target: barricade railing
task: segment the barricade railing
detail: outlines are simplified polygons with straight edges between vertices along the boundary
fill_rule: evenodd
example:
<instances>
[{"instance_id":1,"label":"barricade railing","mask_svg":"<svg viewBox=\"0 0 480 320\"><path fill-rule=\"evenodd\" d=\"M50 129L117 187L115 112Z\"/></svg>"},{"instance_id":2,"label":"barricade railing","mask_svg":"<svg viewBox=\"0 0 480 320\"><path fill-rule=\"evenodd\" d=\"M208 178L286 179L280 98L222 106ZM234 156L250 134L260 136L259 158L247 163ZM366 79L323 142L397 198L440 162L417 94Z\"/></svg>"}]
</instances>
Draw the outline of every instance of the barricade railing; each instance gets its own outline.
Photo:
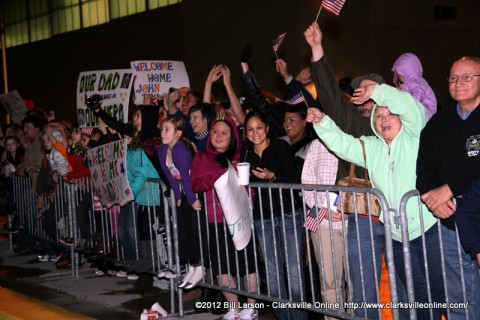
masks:
<instances>
[{"instance_id":1,"label":"barricade railing","mask_svg":"<svg viewBox=\"0 0 480 320\"><path fill-rule=\"evenodd\" d=\"M32 188L31 178L26 177L13 177L13 186L15 213L18 217L20 230L19 237L27 237L39 242L43 248L51 245L64 248L69 256L70 276L79 277L80 253L85 253L82 247L96 247L95 258L104 258L114 262L114 264L122 262L125 258L125 249L122 245L119 235L120 209L116 206L109 208L101 207L95 199L92 185L88 178L78 180L74 183L68 183L61 180L53 193L47 196L41 195L43 202L48 208L43 214L39 214L38 197ZM139 252L139 245L140 237L137 227L137 206L133 201L125 206L126 210L125 215L132 215L125 225L131 228L126 232L133 244L133 263L138 262L141 257L151 265L143 266L146 272L156 276L164 266L173 270L175 265L179 266L178 255L176 261L173 246L172 227L177 226L171 219L171 208L176 207L169 204L170 198L165 195L167 189L164 183L159 179L148 179L145 184L147 192L147 203L143 212L147 217L149 245L143 256ZM174 278L169 283L171 304L170 313L176 313ZM160 206L150 205L150 201L155 198L160 200ZM183 313L183 307L180 296L179 301L179 308ZM60 278L63 274L56 274Z\"/></svg>"},{"instance_id":2,"label":"barricade railing","mask_svg":"<svg viewBox=\"0 0 480 320\"><path fill-rule=\"evenodd\" d=\"M415 274L411 261L411 251L408 233L407 201L417 201L420 213L418 219L423 226L423 207L417 191L411 191L404 196L398 210L390 208L383 194L376 189L336 186L268 183L252 183L246 189L249 196L248 215L256 218L249 221L252 237L246 249L237 251L230 242L232 226L225 223L215 191L198 194L203 206L198 220L191 221L198 230L198 239L191 238L200 244L200 258L207 271L198 285L240 296L240 307L274 307L274 312L294 313L288 316L301 317L303 310L341 319L369 319L390 316L394 319L419 318L416 312ZM125 260L125 250L119 238L119 215L110 209L95 210L93 190L89 180L82 180L74 184L60 181L55 192L42 200L51 204L44 216L38 219L37 195L32 191L30 178L14 177L13 189L17 215L24 234L44 243L67 247L71 260L70 275L78 277L80 259L75 249L76 244L95 238L102 243L103 253L118 261ZM184 314L182 288L176 287L182 278L178 233L177 207L173 191L168 192L161 179L148 179L145 186L147 193L147 204L141 211L148 219L149 247L145 254L150 257L148 272L158 274L165 268L176 271L176 278L169 280L171 313ZM453 285L450 281L444 252L452 236L439 221L434 227L438 232L441 261L438 265L432 265L424 258L424 273L433 268L441 268L444 290L449 293L453 286L460 287L461 297L446 294L445 303L468 304L464 251L461 246L456 232L453 233L461 282ZM317 210L317 215L326 215L322 223L310 213L305 198L309 192L317 205L324 203L327 209L332 206L330 194L335 193L343 197L347 192L368 193L376 196L382 208L382 222L372 215L362 215L357 212L345 214L342 200L337 205L338 216L331 209ZM392 237L392 228L400 228L402 236L401 249L405 263L405 279L401 282L395 268L394 246L399 244ZM133 232L134 254L137 260L143 257L139 243L144 235L138 233L137 205L131 203ZM473 319L469 309L461 310L445 308L445 317L462 313L463 318ZM386 289L381 287L382 253L385 259L388 282ZM432 284L439 280L427 278L426 285L428 296L426 301L432 305L436 302L430 293ZM422 227L421 238L423 258L428 256L428 240ZM203 305L201 301L198 307L236 307L232 304ZM392 306L407 302L406 308ZM160 205L155 205L154 199L161 199ZM406 297L401 294L404 282ZM256 304L243 304L245 298L247 302ZM430 309L430 318L435 317Z\"/></svg>"},{"instance_id":3,"label":"barricade railing","mask_svg":"<svg viewBox=\"0 0 480 320\"><path fill-rule=\"evenodd\" d=\"M384 253L388 267L389 302L397 302L396 284L397 280L394 269L390 227L391 223L391 215L385 215L385 235L381 234L386 246L376 247L378 223L376 217L360 216L357 211L349 216L342 214L337 222L332 222L332 210L323 210L326 217L321 224L316 218L313 223L317 232L310 232L305 220L308 207L303 196L307 192L314 192L315 203L322 204L320 192L326 193L327 206L330 206L329 193L335 193L343 196L345 192L370 193L376 196L385 212L390 212L387 201L381 192L375 189L351 187L270 183L253 183L248 186L248 192L253 199L256 195L258 200L250 204L249 214L253 214L253 205L259 206L255 213L255 219L251 223L252 235L251 244L239 252L226 244L232 238L228 230L232 228L223 219L208 222L209 214L216 218L219 204L214 191L199 194L202 203L206 234L199 234L207 240L207 249L202 251L204 264L207 268L206 275L200 285L244 297L257 300L257 304L240 304L240 307L259 307L271 305L278 316L287 315L295 318L304 316L303 311L317 312L327 316L343 319L363 319L370 317L372 310L377 318L382 316L382 311L379 291L382 253ZM357 281L357 302L353 297L352 270L361 274L361 279ZM356 231L356 238L350 240L355 246L348 246L347 228ZM363 243L365 227L370 236L369 244ZM390 309L394 319L399 319L398 309ZM356 251L356 261L349 259L349 251ZM357 315L357 309L363 309L365 316ZM338 203L338 212L344 211L343 205ZM357 221L362 221L362 229L358 228ZM375 291L373 300L368 298L373 293L369 290ZM316 249L312 250L312 242L316 242ZM359 303L362 301L373 303L370 305ZM244 284L239 275L249 275L244 277ZM290 310L280 308L290 306ZM371 273L375 276L365 276ZM327 277L327 273L334 274Z\"/></svg>"},{"instance_id":4,"label":"barricade railing","mask_svg":"<svg viewBox=\"0 0 480 320\"><path fill-rule=\"evenodd\" d=\"M78 238L76 212L76 208L84 195L84 190L77 184L70 184L60 180L54 188L55 190L49 194L37 195L32 188L32 183L30 178L13 176L13 183L14 201L16 205L15 215L18 216L20 231L20 237L29 237L34 240L39 241L45 253L51 256L56 256L56 251L53 246L61 247L65 248L63 255L69 255L70 259L65 265L65 269L71 268L71 276L78 276L78 267L79 261L73 246L69 245Z\"/></svg>"},{"instance_id":5,"label":"barricade railing","mask_svg":"<svg viewBox=\"0 0 480 320\"><path fill-rule=\"evenodd\" d=\"M400 227L402 231L402 246L405 271L405 279L407 296L403 299L410 304L409 313L410 319L439 318L434 312L440 309L443 316L449 319L473 319L478 318L478 306L480 299L478 295L480 283L477 264L462 248L458 235L458 231L454 222L449 225L447 221L437 219L436 223L429 228L421 228L421 234L417 241L421 241L421 254L411 248L408 241L408 228L407 219L418 219L423 222L425 209L421 201L420 194L416 189L404 194L400 204ZM412 217L407 217L407 204L411 200L418 206L418 216ZM422 302L422 309L427 307L428 315L417 314L414 307ZM418 285L418 272L424 273L425 277L423 288ZM419 259L422 263L416 267L414 261ZM427 293L426 297L422 295L423 291ZM414 255L421 256L415 259ZM434 251L439 251L435 256ZM436 293L443 290L440 294Z\"/></svg>"}]
</instances>

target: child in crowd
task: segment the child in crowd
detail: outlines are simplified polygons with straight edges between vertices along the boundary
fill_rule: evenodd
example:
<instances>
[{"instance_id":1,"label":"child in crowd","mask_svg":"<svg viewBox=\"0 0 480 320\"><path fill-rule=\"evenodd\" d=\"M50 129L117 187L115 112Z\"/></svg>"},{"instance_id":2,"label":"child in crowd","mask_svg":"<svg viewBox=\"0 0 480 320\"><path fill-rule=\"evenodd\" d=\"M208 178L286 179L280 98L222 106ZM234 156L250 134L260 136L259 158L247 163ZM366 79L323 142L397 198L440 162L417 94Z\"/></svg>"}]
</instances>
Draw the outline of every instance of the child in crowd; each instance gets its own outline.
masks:
<instances>
[{"instance_id":1,"label":"child in crowd","mask_svg":"<svg viewBox=\"0 0 480 320\"><path fill-rule=\"evenodd\" d=\"M192 158L195 153L193 144L185 138L186 124L183 117L174 117L163 120L161 135L163 144L159 146L158 155L161 167L168 180L170 185L174 192L176 201L177 209L179 247L180 263L188 263L188 269L186 274L179 286L186 289L192 289L202 278L204 273L204 269L200 262L200 243L194 239L199 239L198 234L198 215L197 211L201 209L201 205L192 189L190 181L190 171L192 164Z\"/></svg>"},{"instance_id":2,"label":"child in crowd","mask_svg":"<svg viewBox=\"0 0 480 320\"><path fill-rule=\"evenodd\" d=\"M394 63L392 70L394 73L394 77L393 81L396 87L411 94L415 98L424 106L428 119L430 119L437 110L437 101L434 92L426 80L422 77L423 71L422 65L418 57L412 53L404 53Z\"/></svg>"},{"instance_id":3,"label":"child in crowd","mask_svg":"<svg viewBox=\"0 0 480 320\"><path fill-rule=\"evenodd\" d=\"M15 136L11 135L6 137L4 141L5 151L5 156L6 160L3 167L2 171L2 175L6 176L10 176L11 174L15 172L16 168L20 163L24 161L24 149L21 147L20 142Z\"/></svg>"},{"instance_id":4,"label":"child in crowd","mask_svg":"<svg viewBox=\"0 0 480 320\"><path fill-rule=\"evenodd\" d=\"M57 128L47 127L45 131L41 134L42 149L45 155L43 159L41 167L37 177L36 189L37 197L37 206L39 210L36 216L37 219L42 219L42 225L46 233L54 242L58 241L57 229L55 217L54 206L50 205L53 199L53 193L57 190L60 177L68 173L68 163L65 157L53 147L53 143L49 136L53 137L58 141L63 142L64 138ZM38 257L39 262L57 261L60 250L43 239L41 243L43 254Z\"/></svg>"}]
</instances>

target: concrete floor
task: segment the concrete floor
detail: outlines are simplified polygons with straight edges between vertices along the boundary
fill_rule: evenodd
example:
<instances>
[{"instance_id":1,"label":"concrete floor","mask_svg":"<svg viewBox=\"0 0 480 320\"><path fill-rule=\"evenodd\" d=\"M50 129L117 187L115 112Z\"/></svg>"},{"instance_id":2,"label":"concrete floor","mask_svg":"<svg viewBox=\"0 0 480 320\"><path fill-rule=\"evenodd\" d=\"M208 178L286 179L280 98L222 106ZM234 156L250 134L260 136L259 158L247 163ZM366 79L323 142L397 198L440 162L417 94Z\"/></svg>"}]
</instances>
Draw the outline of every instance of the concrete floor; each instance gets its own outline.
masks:
<instances>
[{"instance_id":1,"label":"concrete floor","mask_svg":"<svg viewBox=\"0 0 480 320\"><path fill-rule=\"evenodd\" d=\"M143 309L151 307L153 303L158 302L169 312L171 312L169 291L141 293L134 288L134 281L129 281L124 278L120 278L109 276L95 276L95 269L89 267L89 263L83 264L79 271L79 277L72 277L70 270L65 271L56 269L53 262L42 263L37 261L36 254L23 255L14 253L8 250L8 241L2 240L0 244L0 286L90 317L105 320L139 319ZM193 308L194 300L201 294L199 289L184 293L184 317L190 319L221 319L221 315L213 315L209 313L194 313ZM167 317L178 317L178 313L171 314Z\"/></svg>"}]
</instances>

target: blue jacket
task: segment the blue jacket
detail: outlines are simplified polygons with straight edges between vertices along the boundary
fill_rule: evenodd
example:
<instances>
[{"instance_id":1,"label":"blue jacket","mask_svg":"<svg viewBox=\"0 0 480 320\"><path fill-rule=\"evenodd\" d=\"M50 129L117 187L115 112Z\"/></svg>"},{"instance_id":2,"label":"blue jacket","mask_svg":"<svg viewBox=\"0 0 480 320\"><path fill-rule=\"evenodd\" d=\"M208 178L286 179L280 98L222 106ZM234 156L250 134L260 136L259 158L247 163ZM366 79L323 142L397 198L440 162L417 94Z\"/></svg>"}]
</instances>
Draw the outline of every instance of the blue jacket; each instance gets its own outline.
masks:
<instances>
[{"instance_id":1,"label":"blue jacket","mask_svg":"<svg viewBox=\"0 0 480 320\"><path fill-rule=\"evenodd\" d=\"M135 149L128 149L126 157L127 161L127 175L130 186L136 202L137 204L147 206L159 206L160 204L159 195L160 191L157 183L148 183L148 191L147 189L146 182L148 178L160 179L157 171L142 149L139 147Z\"/></svg>"}]
</instances>

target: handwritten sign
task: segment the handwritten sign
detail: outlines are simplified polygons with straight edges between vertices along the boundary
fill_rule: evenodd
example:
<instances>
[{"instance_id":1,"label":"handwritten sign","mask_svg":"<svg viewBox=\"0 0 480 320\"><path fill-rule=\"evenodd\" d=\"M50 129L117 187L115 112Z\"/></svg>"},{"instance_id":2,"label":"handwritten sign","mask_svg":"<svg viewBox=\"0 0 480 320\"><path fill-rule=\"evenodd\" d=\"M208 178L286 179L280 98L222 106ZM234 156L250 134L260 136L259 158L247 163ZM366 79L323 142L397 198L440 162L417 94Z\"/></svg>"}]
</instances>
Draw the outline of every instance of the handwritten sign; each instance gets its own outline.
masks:
<instances>
[{"instance_id":1,"label":"handwritten sign","mask_svg":"<svg viewBox=\"0 0 480 320\"><path fill-rule=\"evenodd\" d=\"M252 228L252 215L250 209L250 200L244 186L240 185L235 169L229 164L228 171L224 174L215 182L214 187L221 205L224 216L235 247L237 251L244 249L248 244L251 238Z\"/></svg>"},{"instance_id":2,"label":"handwritten sign","mask_svg":"<svg viewBox=\"0 0 480 320\"><path fill-rule=\"evenodd\" d=\"M110 204L118 204L122 200L126 202L130 201L134 199L131 189L129 185L126 171L127 167L126 160L127 144L127 140L124 139L87 150L87 159L94 188L103 206Z\"/></svg>"},{"instance_id":3,"label":"handwritten sign","mask_svg":"<svg viewBox=\"0 0 480 320\"><path fill-rule=\"evenodd\" d=\"M168 93L171 87L175 88L188 87L190 86L187 72L184 63L180 61L172 61L168 60L158 61L153 61L132 61L131 66L135 76L134 89L135 98L134 101L134 105L143 104L144 97L148 95L152 95L156 97Z\"/></svg>"},{"instance_id":4,"label":"handwritten sign","mask_svg":"<svg viewBox=\"0 0 480 320\"><path fill-rule=\"evenodd\" d=\"M85 98L98 93L103 98L101 107L109 114L116 119L122 122L126 123L128 119L128 108L130 96L130 92L133 81L133 73L131 69L121 69L117 70L89 71L80 73L77 86L77 114L78 122L80 127L97 127L99 121L92 110L88 109L85 103Z\"/></svg>"},{"instance_id":5,"label":"handwritten sign","mask_svg":"<svg viewBox=\"0 0 480 320\"><path fill-rule=\"evenodd\" d=\"M24 101L17 90L15 90L10 92L0 95L0 102L3 106L8 114L10 115L12 122L16 124L21 125L23 119L28 111L28 109L25 104Z\"/></svg>"}]
</instances>

